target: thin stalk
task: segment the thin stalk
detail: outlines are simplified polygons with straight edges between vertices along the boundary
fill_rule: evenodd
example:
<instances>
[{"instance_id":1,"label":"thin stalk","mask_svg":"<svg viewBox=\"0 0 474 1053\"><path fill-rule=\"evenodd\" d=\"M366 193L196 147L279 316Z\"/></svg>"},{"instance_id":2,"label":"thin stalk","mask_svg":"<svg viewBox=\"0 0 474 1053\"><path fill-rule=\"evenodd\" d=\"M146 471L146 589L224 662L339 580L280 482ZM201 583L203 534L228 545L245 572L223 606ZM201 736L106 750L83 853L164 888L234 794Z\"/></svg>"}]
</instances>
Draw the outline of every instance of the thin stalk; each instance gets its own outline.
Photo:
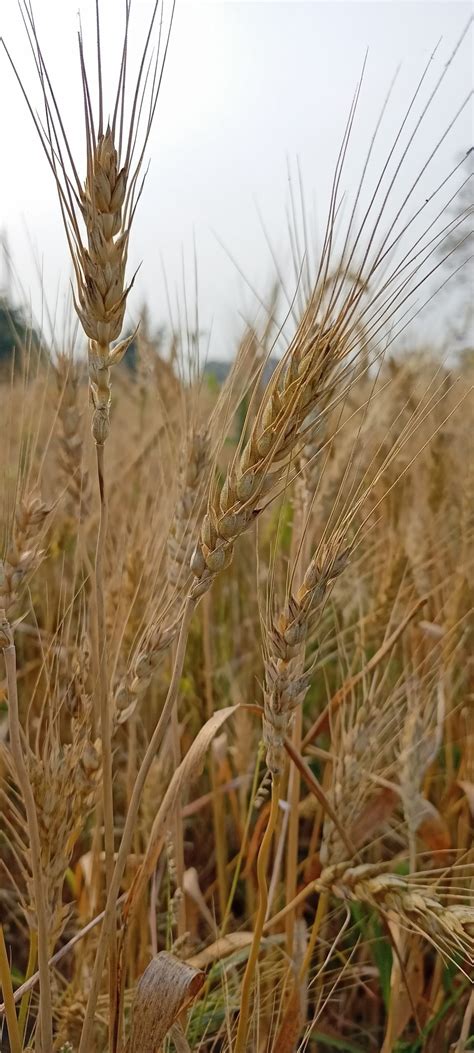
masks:
<instances>
[{"instance_id":1,"label":"thin stalk","mask_svg":"<svg viewBox=\"0 0 474 1053\"><path fill-rule=\"evenodd\" d=\"M106 898L110 889L114 866L114 839L113 780L108 674L104 574L105 548L107 533L108 509L105 476L104 445L96 443L96 452L97 474L100 498L100 514L95 563L95 593L97 622L98 667L99 671L98 694L102 751L102 777L104 828ZM117 942L115 921L111 924L108 938L109 944L109 992L111 1021L115 1020L116 1012L117 970Z\"/></svg>"},{"instance_id":2,"label":"thin stalk","mask_svg":"<svg viewBox=\"0 0 474 1053\"><path fill-rule=\"evenodd\" d=\"M326 916L329 899L329 895L326 891L320 894L310 937L298 975L298 983L302 982L309 970L317 939L323 923Z\"/></svg>"},{"instance_id":3,"label":"thin stalk","mask_svg":"<svg viewBox=\"0 0 474 1053\"><path fill-rule=\"evenodd\" d=\"M177 905L177 928L178 938L184 937L186 930L186 904L184 892L184 853L183 822L180 808L177 808L173 819L172 834L176 880L176 888L178 892ZM181 751L179 731L178 698L176 700L171 716L171 728L173 759L173 770L177 769L181 761ZM175 646L172 652L174 658Z\"/></svg>"},{"instance_id":4,"label":"thin stalk","mask_svg":"<svg viewBox=\"0 0 474 1053\"><path fill-rule=\"evenodd\" d=\"M30 933L29 955L25 977L25 981L29 980L35 972L37 957L38 941L36 932L32 931ZM26 1025L29 1005L31 995L26 991L21 1001L18 1020L21 1039L23 1041Z\"/></svg>"},{"instance_id":5,"label":"thin stalk","mask_svg":"<svg viewBox=\"0 0 474 1053\"><path fill-rule=\"evenodd\" d=\"M229 895L219 934L221 938L224 937L229 919L236 890L241 871L242 863L247 847L254 800L257 792L259 769L263 751L263 747L260 747L257 753L257 758L255 766L246 820L236 865Z\"/></svg>"},{"instance_id":6,"label":"thin stalk","mask_svg":"<svg viewBox=\"0 0 474 1053\"><path fill-rule=\"evenodd\" d=\"M104 912L102 912L93 918L49 959L49 965L52 966L63 960L70 951L78 944L103 920ZM14 999L15 1003L21 999L36 986L39 980L39 972L36 971L18 987L14 993ZM116 905L117 909L123 904L126 899L127 894L125 891L119 898ZM0 1013L5 1012L5 1005L0 1003Z\"/></svg>"},{"instance_id":7,"label":"thin stalk","mask_svg":"<svg viewBox=\"0 0 474 1053\"><path fill-rule=\"evenodd\" d=\"M41 849L35 801L22 748L18 701L16 669L16 651L12 631L3 611L0 611L0 644L4 653L8 693L8 703L10 746L16 774L25 806L31 850L32 873L38 926L38 960L40 979L39 1004L39 1024L37 1045L41 1053L51 1053L53 1044L51 991L49 970L48 949L49 933L47 921L46 899L41 868Z\"/></svg>"},{"instance_id":8,"label":"thin stalk","mask_svg":"<svg viewBox=\"0 0 474 1053\"><path fill-rule=\"evenodd\" d=\"M286 876L286 901L291 901L296 893L297 881L299 827L299 805L301 786L301 778L299 770L295 765L291 765L289 774L288 787L289 820L288 829ZM302 568L307 565L307 543L305 544L304 530L305 522L308 512L308 503L306 499L306 481L304 476L296 481L294 525L292 536L292 555L291 564L294 568L293 587L298 588L301 583L303 573ZM301 752L303 721L302 706L299 706L295 714L292 732L292 744L296 751ZM293 955L295 913L290 913L286 920L286 949L290 960ZM301 659L301 672L303 672L305 656L304 650Z\"/></svg>"},{"instance_id":9,"label":"thin stalk","mask_svg":"<svg viewBox=\"0 0 474 1053\"><path fill-rule=\"evenodd\" d=\"M226 848L222 798L218 791L215 759L211 754L210 763L212 790L212 806L216 860L218 894L220 919L224 919L226 911L227 893L226 868ZM211 608L211 593L209 592L203 597L202 612L203 644L204 676L207 719L211 717L214 711L214 705L212 675Z\"/></svg>"},{"instance_id":10,"label":"thin stalk","mask_svg":"<svg viewBox=\"0 0 474 1053\"><path fill-rule=\"evenodd\" d=\"M91 981L90 990L78 1053L90 1053L95 1012L110 930L115 931L116 904L132 841L143 789L149 771L170 720L172 711L177 695L184 662L189 627L196 604L196 600L188 598L183 616L172 676L163 709L148 746L137 776L130 801L105 908L102 929L98 943Z\"/></svg>"},{"instance_id":11,"label":"thin stalk","mask_svg":"<svg viewBox=\"0 0 474 1053\"><path fill-rule=\"evenodd\" d=\"M301 784L301 778L300 773L296 765L291 765L288 783L288 795L289 817L287 849L287 856L285 894L287 902L291 901L296 894L297 882L298 852L299 818L299 804ZM295 713L291 739L293 747L299 752L301 748L302 728L302 709L300 705ZM293 951L295 916L294 912L287 915L285 928L286 932L286 948L288 956L292 959Z\"/></svg>"},{"instance_id":12,"label":"thin stalk","mask_svg":"<svg viewBox=\"0 0 474 1053\"><path fill-rule=\"evenodd\" d=\"M326 729L331 717L344 700L365 677L376 668L394 646L408 625L416 616L426 602L426 597L422 597L416 603L412 609L405 617L390 636L386 639L378 650L358 673L348 679L330 700L326 707L318 717L304 737L302 743L302 751L322 732Z\"/></svg>"},{"instance_id":13,"label":"thin stalk","mask_svg":"<svg viewBox=\"0 0 474 1053\"><path fill-rule=\"evenodd\" d=\"M258 856L257 867L259 902L253 937L252 945L243 980L241 992L241 1004L235 1048L233 1053L245 1053L247 1038L249 1009L254 977L267 910L268 894L266 875L271 844L278 816L280 785L280 775L274 775L272 782L272 797L269 818Z\"/></svg>"},{"instance_id":14,"label":"thin stalk","mask_svg":"<svg viewBox=\"0 0 474 1053\"><path fill-rule=\"evenodd\" d=\"M21 1053L22 1045L18 1020L17 1018L12 986L9 962L3 931L3 926L0 925L0 983L3 991L8 1038L10 1046L11 1053Z\"/></svg>"}]
</instances>

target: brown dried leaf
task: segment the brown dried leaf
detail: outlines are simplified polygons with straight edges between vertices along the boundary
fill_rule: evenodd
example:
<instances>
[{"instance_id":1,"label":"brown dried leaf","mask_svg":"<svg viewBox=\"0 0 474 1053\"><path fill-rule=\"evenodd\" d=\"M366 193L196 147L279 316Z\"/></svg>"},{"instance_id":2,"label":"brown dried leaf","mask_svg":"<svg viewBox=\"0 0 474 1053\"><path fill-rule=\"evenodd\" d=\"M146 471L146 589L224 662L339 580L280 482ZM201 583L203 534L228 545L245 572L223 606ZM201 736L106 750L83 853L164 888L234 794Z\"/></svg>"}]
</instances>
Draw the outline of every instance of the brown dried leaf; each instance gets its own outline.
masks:
<instances>
[{"instance_id":1,"label":"brown dried leaf","mask_svg":"<svg viewBox=\"0 0 474 1053\"><path fill-rule=\"evenodd\" d=\"M274 1048L280 1053L293 1053L297 1044L304 1021L303 1020L301 1009L301 1000L300 993L296 984L292 990L291 994L284 1012L283 1020L279 1029Z\"/></svg>"},{"instance_id":2,"label":"brown dried leaf","mask_svg":"<svg viewBox=\"0 0 474 1053\"><path fill-rule=\"evenodd\" d=\"M232 933L224 937L218 939L197 954L187 959L187 963L198 969L205 969L215 961L220 960L234 953L251 945L254 933L241 931Z\"/></svg>"},{"instance_id":3,"label":"brown dried leaf","mask_svg":"<svg viewBox=\"0 0 474 1053\"><path fill-rule=\"evenodd\" d=\"M180 801L183 790L193 782L200 772L207 751L214 737L228 718L237 710L239 706L235 705L217 711L202 727L187 753L173 775L154 821L144 859L135 876L124 909L125 918L131 914L155 868L163 833L170 822L172 816Z\"/></svg>"},{"instance_id":4,"label":"brown dried leaf","mask_svg":"<svg viewBox=\"0 0 474 1053\"><path fill-rule=\"evenodd\" d=\"M419 801L419 809L417 813L417 823L416 828L419 835L428 849L435 854L444 852L452 847L450 832L445 820L433 804L420 796Z\"/></svg>"},{"instance_id":5,"label":"brown dried leaf","mask_svg":"<svg viewBox=\"0 0 474 1053\"><path fill-rule=\"evenodd\" d=\"M458 784L463 791L467 799L469 806L470 811L472 816L474 817L474 783L466 780L458 780Z\"/></svg>"},{"instance_id":6,"label":"brown dried leaf","mask_svg":"<svg viewBox=\"0 0 474 1053\"><path fill-rule=\"evenodd\" d=\"M127 1046L127 1053L157 1053L167 1034L179 1015L193 1000L202 988L205 977L203 972L165 952L161 952L152 959L138 982L131 1008L131 1031Z\"/></svg>"},{"instance_id":7,"label":"brown dried leaf","mask_svg":"<svg viewBox=\"0 0 474 1053\"><path fill-rule=\"evenodd\" d=\"M308 1012L308 981L306 969L303 974L302 968L308 944L308 936L306 924L303 919L298 919L295 925L292 970L294 977L291 991L286 1004L274 1047L280 1053L293 1053L297 1046Z\"/></svg>"},{"instance_id":8,"label":"brown dried leaf","mask_svg":"<svg viewBox=\"0 0 474 1053\"><path fill-rule=\"evenodd\" d=\"M179 1021L173 1025L170 1032L170 1036L173 1042L176 1052L177 1053L192 1053L191 1049L185 1035L181 1024Z\"/></svg>"},{"instance_id":9,"label":"brown dried leaf","mask_svg":"<svg viewBox=\"0 0 474 1053\"><path fill-rule=\"evenodd\" d=\"M397 791L388 787L383 787L376 793L370 797L363 810L358 816L350 830L349 835L356 848L360 847L373 836L377 828L391 816L399 800Z\"/></svg>"},{"instance_id":10,"label":"brown dried leaf","mask_svg":"<svg viewBox=\"0 0 474 1053\"><path fill-rule=\"evenodd\" d=\"M392 1042L400 1038L409 1022L416 1013L418 1006L423 995L424 986L423 951L420 939L408 937L406 933L402 934L397 920L392 917L389 924L394 943L397 948L401 959L404 963L402 968L398 955L394 957L392 968L390 1012L391 1019L389 1033L389 1045L392 1050Z\"/></svg>"},{"instance_id":11,"label":"brown dried leaf","mask_svg":"<svg viewBox=\"0 0 474 1053\"><path fill-rule=\"evenodd\" d=\"M201 890L199 882L199 877L196 868L190 867L184 872L183 879L183 890L188 897L193 901L210 929L213 935L216 931L216 921L208 907Z\"/></svg>"}]
</instances>

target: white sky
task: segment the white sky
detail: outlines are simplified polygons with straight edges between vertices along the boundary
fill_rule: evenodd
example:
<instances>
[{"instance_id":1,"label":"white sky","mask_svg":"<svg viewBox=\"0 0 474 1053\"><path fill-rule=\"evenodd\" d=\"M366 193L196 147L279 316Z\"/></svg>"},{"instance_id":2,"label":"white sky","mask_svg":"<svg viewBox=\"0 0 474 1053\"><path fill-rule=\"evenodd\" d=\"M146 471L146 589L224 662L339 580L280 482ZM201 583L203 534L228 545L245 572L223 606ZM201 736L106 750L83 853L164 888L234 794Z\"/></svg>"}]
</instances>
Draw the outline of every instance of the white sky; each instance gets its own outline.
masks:
<instances>
[{"instance_id":1,"label":"white sky","mask_svg":"<svg viewBox=\"0 0 474 1053\"><path fill-rule=\"evenodd\" d=\"M348 111L367 48L368 60L343 186L354 191L374 126L397 65L402 65L375 156L380 159L388 149L402 112L435 45L442 38L428 81L433 86L470 16L471 4L453 2L305 2L178 2L168 61L156 119L148 150L152 163L132 234L130 268L143 261L130 302L131 316L145 299L156 323L169 320L162 268L164 264L171 292L181 285L182 256L191 278L193 241L196 237L199 272L199 302L201 327L212 328L211 357L226 357L231 351L244 314L251 317L257 304L218 239L226 246L250 281L265 299L275 274L261 219L283 263L289 254L285 211L288 205L287 159L302 168L308 209L322 231L333 170ZM36 254L50 310L67 292L70 269L54 186L25 105L4 55L0 54L0 88L3 155L0 167L0 231L5 231L18 275L38 317L42 306ZM35 0L34 9L47 63L81 170L80 88L76 42L78 0ZM472 34L466 38L428 114L400 176L398 193L402 196L472 86ZM465 108L433 162L419 192L428 195L473 140L472 107ZM29 88L40 102L16 0L0 0L0 29ZM116 0L103 0L103 40L112 56L120 38L122 5ZM93 63L93 0L79 0L84 30ZM138 40L153 0L133 0L137 32L130 40ZM5 283L5 270L0 266L0 286Z\"/></svg>"}]
</instances>

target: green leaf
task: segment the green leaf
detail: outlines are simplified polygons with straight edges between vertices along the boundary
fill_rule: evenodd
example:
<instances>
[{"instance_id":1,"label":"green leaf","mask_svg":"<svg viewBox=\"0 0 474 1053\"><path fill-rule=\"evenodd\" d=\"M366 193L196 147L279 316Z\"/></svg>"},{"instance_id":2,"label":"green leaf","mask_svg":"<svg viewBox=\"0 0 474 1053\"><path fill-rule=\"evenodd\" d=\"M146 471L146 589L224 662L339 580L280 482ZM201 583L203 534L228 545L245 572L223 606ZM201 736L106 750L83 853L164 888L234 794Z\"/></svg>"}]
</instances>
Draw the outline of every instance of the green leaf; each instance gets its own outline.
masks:
<instances>
[{"instance_id":1,"label":"green leaf","mask_svg":"<svg viewBox=\"0 0 474 1053\"><path fill-rule=\"evenodd\" d=\"M323 1046L343 1051L346 1053L366 1053L366 1048L342 1038L329 1035L319 1031L315 1032L313 1030L312 1037Z\"/></svg>"},{"instance_id":2,"label":"green leaf","mask_svg":"<svg viewBox=\"0 0 474 1053\"><path fill-rule=\"evenodd\" d=\"M385 1007L388 1010L390 999L390 985L393 960L393 955L392 948L389 941L384 934L380 920L377 915L372 914L368 926L370 941L370 950L378 970Z\"/></svg>"}]
</instances>

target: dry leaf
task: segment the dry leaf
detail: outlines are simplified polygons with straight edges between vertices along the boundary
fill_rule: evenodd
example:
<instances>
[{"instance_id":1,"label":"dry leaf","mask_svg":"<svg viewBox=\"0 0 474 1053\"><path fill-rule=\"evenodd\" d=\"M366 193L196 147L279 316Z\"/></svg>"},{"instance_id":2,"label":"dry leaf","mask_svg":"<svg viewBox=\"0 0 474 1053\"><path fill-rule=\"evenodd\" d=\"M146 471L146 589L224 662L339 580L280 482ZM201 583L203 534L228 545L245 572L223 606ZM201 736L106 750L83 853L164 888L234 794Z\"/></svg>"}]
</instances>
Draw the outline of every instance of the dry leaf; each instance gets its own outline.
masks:
<instances>
[{"instance_id":1,"label":"dry leaf","mask_svg":"<svg viewBox=\"0 0 474 1053\"><path fill-rule=\"evenodd\" d=\"M442 853L449 849L452 845L450 833L446 822L434 805L429 801L420 796L416 803L417 808L416 817L416 830L426 846L433 853Z\"/></svg>"},{"instance_id":2,"label":"dry leaf","mask_svg":"<svg viewBox=\"0 0 474 1053\"><path fill-rule=\"evenodd\" d=\"M467 799L469 806L470 811L472 816L474 817L474 783L464 780L458 780L458 784L463 791Z\"/></svg>"},{"instance_id":3,"label":"dry leaf","mask_svg":"<svg viewBox=\"0 0 474 1053\"><path fill-rule=\"evenodd\" d=\"M183 1027L180 1022L178 1022L172 1026L170 1033L173 1043L175 1047L176 1053L192 1053L191 1048L184 1033Z\"/></svg>"},{"instance_id":4,"label":"dry leaf","mask_svg":"<svg viewBox=\"0 0 474 1053\"><path fill-rule=\"evenodd\" d=\"M170 822L172 816L181 799L182 791L193 782L199 774L207 751L214 737L228 718L237 711L238 706L234 705L218 711L204 724L187 753L173 775L154 821L144 859L135 876L124 909L124 915L127 919L132 912L155 868L163 834Z\"/></svg>"},{"instance_id":5,"label":"dry leaf","mask_svg":"<svg viewBox=\"0 0 474 1053\"><path fill-rule=\"evenodd\" d=\"M283 1019L276 1038L275 1049L280 1053L293 1053L299 1038L303 1024L303 1020L301 1012L301 1000L299 991L296 985L294 985L289 1000L285 1009Z\"/></svg>"},{"instance_id":6,"label":"dry leaf","mask_svg":"<svg viewBox=\"0 0 474 1053\"><path fill-rule=\"evenodd\" d=\"M211 931L213 935L216 931L216 921L209 909L203 895L200 887L198 873L195 867L191 867L184 872L183 879L183 890L194 902Z\"/></svg>"},{"instance_id":7,"label":"dry leaf","mask_svg":"<svg viewBox=\"0 0 474 1053\"><path fill-rule=\"evenodd\" d=\"M253 933L240 931L231 933L227 936L218 939L197 954L187 959L187 962L195 968L201 969L205 969L214 962L230 955L236 951L246 948L252 943Z\"/></svg>"},{"instance_id":8,"label":"dry leaf","mask_svg":"<svg viewBox=\"0 0 474 1053\"><path fill-rule=\"evenodd\" d=\"M161 952L152 959L138 982L131 1008L131 1031L127 1046L127 1053L157 1053L167 1034L179 1015L194 999L202 987L205 977L203 972L165 952Z\"/></svg>"},{"instance_id":9,"label":"dry leaf","mask_svg":"<svg viewBox=\"0 0 474 1053\"><path fill-rule=\"evenodd\" d=\"M349 832L350 838L356 848L361 847L364 843L372 838L377 828L391 816L399 800L397 791L388 787L383 787L367 801L362 812L355 821Z\"/></svg>"},{"instance_id":10,"label":"dry leaf","mask_svg":"<svg viewBox=\"0 0 474 1053\"><path fill-rule=\"evenodd\" d=\"M391 913L389 920L389 925L394 945L399 952L393 956L391 979L390 1020L382 1053L386 1053L386 1048L392 1050L394 1041L401 1037L408 1023L416 1013L418 1005L422 997L424 988L423 951L420 940L402 931L397 917Z\"/></svg>"},{"instance_id":11,"label":"dry leaf","mask_svg":"<svg viewBox=\"0 0 474 1053\"><path fill-rule=\"evenodd\" d=\"M294 936L294 954L292 964L292 969L294 977L292 989L284 1011L282 1021L279 1028L274 1048L281 1053L292 1053L296 1049L308 1010L308 985L307 974L301 975L301 971L307 948L308 940L307 927L303 919L298 919L295 925Z\"/></svg>"}]
</instances>

